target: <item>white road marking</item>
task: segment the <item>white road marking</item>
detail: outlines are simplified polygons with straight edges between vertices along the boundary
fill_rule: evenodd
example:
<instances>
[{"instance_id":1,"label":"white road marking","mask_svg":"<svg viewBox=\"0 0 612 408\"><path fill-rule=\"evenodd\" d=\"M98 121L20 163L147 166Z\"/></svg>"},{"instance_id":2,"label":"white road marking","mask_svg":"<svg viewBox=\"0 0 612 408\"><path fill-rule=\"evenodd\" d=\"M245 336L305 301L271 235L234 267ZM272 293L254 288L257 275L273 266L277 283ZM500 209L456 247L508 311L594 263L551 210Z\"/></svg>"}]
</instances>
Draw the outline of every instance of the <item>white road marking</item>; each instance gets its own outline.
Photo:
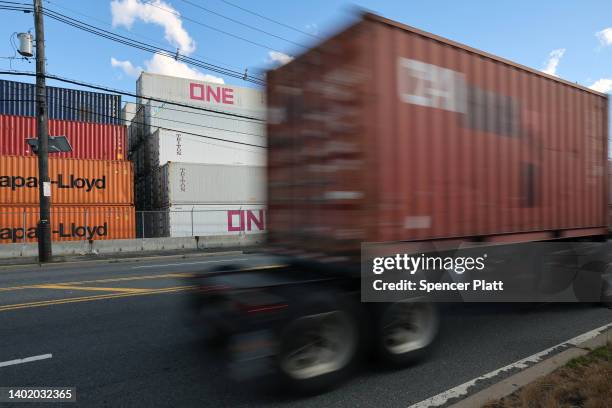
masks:
<instances>
[{"instance_id":1,"label":"white road marking","mask_svg":"<svg viewBox=\"0 0 612 408\"><path fill-rule=\"evenodd\" d=\"M48 359L52 358L52 354L44 354L42 355L34 356L21 359L17 359L3 362L0 362L0 367L4 367L14 365L22 364L40 360Z\"/></svg>"},{"instance_id":2,"label":"white road marking","mask_svg":"<svg viewBox=\"0 0 612 408\"><path fill-rule=\"evenodd\" d=\"M410 406L409 408L419 408L438 407L444 405L451 399L462 396L467 395L469 388L473 386L479 381L493 378L505 371L513 369L524 369L529 367L530 363L536 363L542 360L546 356L558 348L566 346L575 346L595 337L608 328L612 327L612 323L608 324L587 332L549 348L517 361L504 367L495 370L473 379L455 387Z\"/></svg>"},{"instance_id":3,"label":"white road marking","mask_svg":"<svg viewBox=\"0 0 612 408\"><path fill-rule=\"evenodd\" d=\"M223 262L242 261L246 261L252 258L234 258L236 259L213 260L202 261L192 262L177 263L163 264L149 265L135 266L131 269L151 268L171 266L192 265L198 264L217 263Z\"/></svg>"}]
</instances>

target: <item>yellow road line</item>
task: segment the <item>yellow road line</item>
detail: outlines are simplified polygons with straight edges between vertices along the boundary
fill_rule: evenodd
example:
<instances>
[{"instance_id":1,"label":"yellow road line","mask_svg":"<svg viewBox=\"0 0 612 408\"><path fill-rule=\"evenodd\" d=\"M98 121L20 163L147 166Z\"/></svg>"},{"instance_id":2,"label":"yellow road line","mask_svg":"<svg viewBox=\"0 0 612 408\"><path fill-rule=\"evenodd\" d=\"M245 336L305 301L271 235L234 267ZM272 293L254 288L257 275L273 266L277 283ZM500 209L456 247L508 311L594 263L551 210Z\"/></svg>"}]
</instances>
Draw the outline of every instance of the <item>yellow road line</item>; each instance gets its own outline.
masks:
<instances>
[{"instance_id":1,"label":"yellow road line","mask_svg":"<svg viewBox=\"0 0 612 408\"><path fill-rule=\"evenodd\" d=\"M31 285L19 286L0 288L0 292L39 288L43 285L77 285L91 283L103 283L116 282L140 280L171 278L188 278L196 275L189 273L170 273L172 274L155 275L135 276L119 278L108 278L95 280L75 281L69 282L47 283Z\"/></svg>"},{"instance_id":2,"label":"yellow road line","mask_svg":"<svg viewBox=\"0 0 612 408\"><path fill-rule=\"evenodd\" d=\"M130 293L119 293L69 298L33 302L0 306L0 312L29 308L42 307L62 304L84 302L109 299L145 295L168 293L172 293L196 289L197 285L193 285L189 286L181 286L157 289L144 292Z\"/></svg>"},{"instance_id":3,"label":"yellow road line","mask_svg":"<svg viewBox=\"0 0 612 408\"><path fill-rule=\"evenodd\" d=\"M54 282L29 285L0 288L0 292L13 291L31 289L43 288L46 286L56 286L54 285L71 286L92 283L105 283L131 281L153 279L176 278L189 278L198 276L198 274L190 273L168 273L166 274L140 275L117 278L108 278L93 280L89 280L65 282ZM279 268L287 266L282 264L274 265L264 265L241 269L242 271L246 272L259 270Z\"/></svg>"},{"instance_id":4,"label":"yellow road line","mask_svg":"<svg viewBox=\"0 0 612 408\"><path fill-rule=\"evenodd\" d=\"M52 284L50 285L39 285L35 288L48 289L75 290L90 291L96 291L119 292L135 293L139 292L148 291L151 289L135 288L127 288L113 287L115 288L107 287L97 287L75 286L71 286L59 284Z\"/></svg>"}]
</instances>

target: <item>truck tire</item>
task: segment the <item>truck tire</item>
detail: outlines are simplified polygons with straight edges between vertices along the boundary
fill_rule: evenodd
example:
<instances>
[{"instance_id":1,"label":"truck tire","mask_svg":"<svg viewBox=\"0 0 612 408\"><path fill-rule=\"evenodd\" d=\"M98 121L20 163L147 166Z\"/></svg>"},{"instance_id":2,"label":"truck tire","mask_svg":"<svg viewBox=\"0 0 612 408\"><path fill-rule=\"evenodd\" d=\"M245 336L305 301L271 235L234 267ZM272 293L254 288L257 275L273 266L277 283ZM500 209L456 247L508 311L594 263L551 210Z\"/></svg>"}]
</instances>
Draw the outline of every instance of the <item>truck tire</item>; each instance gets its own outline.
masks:
<instances>
[{"instance_id":1,"label":"truck tire","mask_svg":"<svg viewBox=\"0 0 612 408\"><path fill-rule=\"evenodd\" d=\"M348 378L356 367L361 348L362 337L357 317L358 302L352 302L340 295L331 293L317 293L295 306L291 317L280 333L279 350L277 358L277 368L283 384L298 393L307 394L319 393L333 388Z\"/></svg>"},{"instance_id":2,"label":"truck tire","mask_svg":"<svg viewBox=\"0 0 612 408\"><path fill-rule=\"evenodd\" d=\"M417 361L426 355L437 337L439 322L437 307L431 303L406 300L381 305L376 315L376 338L374 342L377 353L382 362L393 367L404 367Z\"/></svg>"}]
</instances>

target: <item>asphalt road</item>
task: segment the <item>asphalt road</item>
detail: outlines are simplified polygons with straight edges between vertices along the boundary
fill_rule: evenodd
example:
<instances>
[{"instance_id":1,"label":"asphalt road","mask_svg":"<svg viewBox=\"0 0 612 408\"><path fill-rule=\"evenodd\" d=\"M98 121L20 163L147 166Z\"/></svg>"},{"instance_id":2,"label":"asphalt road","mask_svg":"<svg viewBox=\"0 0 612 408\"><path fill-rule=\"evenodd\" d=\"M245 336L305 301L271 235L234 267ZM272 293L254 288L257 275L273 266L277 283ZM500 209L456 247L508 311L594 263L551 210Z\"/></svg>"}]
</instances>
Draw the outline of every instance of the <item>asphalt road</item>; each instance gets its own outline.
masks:
<instances>
[{"instance_id":1,"label":"asphalt road","mask_svg":"<svg viewBox=\"0 0 612 408\"><path fill-rule=\"evenodd\" d=\"M444 307L440 340L427 360L409 369L394 371L368 365L342 388L316 397L298 398L278 390L272 379L266 377L238 383L227 377L227 366L219 355L204 348L201 339L184 320L189 282L187 278L191 273L229 262L252 266L273 264L275 260L261 256L243 254L187 259L160 259L136 262L54 265L46 268L32 267L0 268L0 386L72 386L77 388L77 406L127 406L229 406L236 407L281 406L312 407L331 406L354 407L405 407L590 330L612 322L612 310L585 305L456 305ZM6 366L2 362L52 353L52 358Z\"/></svg>"}]
</instances>

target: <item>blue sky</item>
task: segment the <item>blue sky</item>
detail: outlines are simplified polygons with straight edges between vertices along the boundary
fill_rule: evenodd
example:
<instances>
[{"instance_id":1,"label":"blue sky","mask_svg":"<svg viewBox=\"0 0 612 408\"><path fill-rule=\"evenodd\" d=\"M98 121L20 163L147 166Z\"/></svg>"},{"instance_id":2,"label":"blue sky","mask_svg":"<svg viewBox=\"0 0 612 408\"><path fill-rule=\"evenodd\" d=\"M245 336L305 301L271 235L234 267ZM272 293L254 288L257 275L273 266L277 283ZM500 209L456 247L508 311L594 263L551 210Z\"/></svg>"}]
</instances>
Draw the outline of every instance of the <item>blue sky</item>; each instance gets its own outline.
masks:
<instances>
[{"instance_id":1,"label":"blue sky","mask_svg":"<svg viewBox=\"0 0 612 408\"><path fill-rule=\"evenodd\" d=\"M612 0L494 1L467 0L393 1L358 1L354 3L339 0L283 1L263 1L229 0L233 3L301 30L324 37L352 19L353 6L365 8L390 18L472 46L538 69L546 69L562 78L588 86L598 83L600 90L609 92L612 88ZM232 6L221 0L149 0L158 7L147 4L147 0L52 0L43 2L45 7L136 39L173 49L180 47L183 53L209 62L255 73L274 64L272 51L293 55L300 52L300 48L290 42L308 45L315 41L312 37L262 19ZM48 72L93 83L134 91L137 71L141 68L195 75L214 75L233 85L255 86L239 80L204 71L197 73L175 63L95 36L46 18ZM30 30L33 26L33 15L0 10L0 57L13 56L10 40L11 33ZM192 6L189 2L198 4L215 12L251 25L291 41L285 41L253 30ZM21 61L12 61L2 58L0 64L1 69L34 70L34 64ZM263 45L257 46L202 26L190 20L205 24Z\"/></svg>"}]
</instances>

